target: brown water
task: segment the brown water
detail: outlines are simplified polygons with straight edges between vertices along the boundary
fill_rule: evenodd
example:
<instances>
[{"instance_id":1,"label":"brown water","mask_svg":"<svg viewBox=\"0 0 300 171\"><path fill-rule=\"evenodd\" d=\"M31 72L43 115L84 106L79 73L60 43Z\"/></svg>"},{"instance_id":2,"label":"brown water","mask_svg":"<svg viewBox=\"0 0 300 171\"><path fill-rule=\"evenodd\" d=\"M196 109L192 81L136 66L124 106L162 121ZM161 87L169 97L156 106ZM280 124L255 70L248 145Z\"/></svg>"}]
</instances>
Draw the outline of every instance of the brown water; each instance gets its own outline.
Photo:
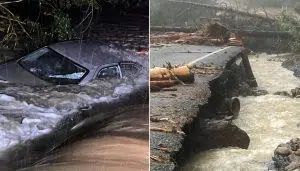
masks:
<instances>
[{"instance_id":1,"label":"brown water","mask_svg":"<svg viewBox=\"0 0 300 171\"><path fill-rule=\"evenodd\" d=\"M57 154L56 153L57 162L51 164L39 165L33 168L29 168L29 170L48 171L121 171L144 171L148 170L148 140L143 140L119 136L107 136L100 138L92 138L83 140L75 143L63 149Z\"/></svg>"},{"instance_id":2,"label":"brown water","mask_svg":"<svg viewBox=\"0 0 300 171\"><path fill-rule=\"evenodd\" d=\"M260 87L267 90L270 94L256 97L239 97L241 104L241 110L238 118L234 122L237 126L246 131L250 138L250 144L248 150L233 147L209 150L193 157L183 168L183 170L194 171L254 171L267 170L267 163L272 159L273 153L278 144L286 142L295 137L300 137L300 128L296 126L300 121L300 99L295 99L287 97L273 95L271 94L277 91L288 91L300 85L300 79L294 77L292 72L282 67L281 66L281 62L269 61L267 59L274 56L262 54L257 57L254 56L250 57L250 62L255 76Z\"/></svg>"},{"instance_id":3,"label":"brown water","mask_svg":"<svg viewBox=\"0 0 300 171\"><path fill-rule=\"evenodd\" d=\"M147 171L149 166L149 149L148 132L149 128L148 117L148 105L141 105L134 107L129 107L112 120L108 122L106 127L101 127L99 125L93 125L92 129L89 128L85 134L86 138L79 138L79 140L57 149L51 154L39 161L32 167L20 169L19 171L29 171L33 170L42 171Z\"/></svg>"}]
</instances>

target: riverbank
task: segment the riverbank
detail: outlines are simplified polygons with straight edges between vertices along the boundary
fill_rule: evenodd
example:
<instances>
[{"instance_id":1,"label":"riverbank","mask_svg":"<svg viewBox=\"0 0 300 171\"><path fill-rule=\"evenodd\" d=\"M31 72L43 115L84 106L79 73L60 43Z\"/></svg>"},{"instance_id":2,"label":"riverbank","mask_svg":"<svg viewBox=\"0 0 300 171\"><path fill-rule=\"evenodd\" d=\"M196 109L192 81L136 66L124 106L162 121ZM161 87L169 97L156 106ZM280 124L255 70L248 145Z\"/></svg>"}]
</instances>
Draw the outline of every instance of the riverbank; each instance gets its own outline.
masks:
<instances>
[{"instance_id":1,"label":"riverbank","mask_svg":"<svg viewBox=\"0 0 300 171\"><path fill-rule=\"evenodd\" d=\"M242 170L247 171L267 170L275 150L278 144L286 142L298 134L299 130L297 126L300 118L298 114L300 109L300 99L277 95L272 94L279 91L285 91L290 92L290 90L300 85L300 79L294 76L292 71L288 70L282 66L282 60L272 60L277 58L273 55L260 54L255 56L250 56L250 61L252 69L260 89L264 89L269 92L269 94L258 96L239 97L241 104L241 110L238 118L232 122L245 131L250 136L250 143L248 149L242 149L234 147L213 149L201 152L193 156L181 170L189 170L214 171L222 169L222 171Z\"/></svg>"}]
</instances>

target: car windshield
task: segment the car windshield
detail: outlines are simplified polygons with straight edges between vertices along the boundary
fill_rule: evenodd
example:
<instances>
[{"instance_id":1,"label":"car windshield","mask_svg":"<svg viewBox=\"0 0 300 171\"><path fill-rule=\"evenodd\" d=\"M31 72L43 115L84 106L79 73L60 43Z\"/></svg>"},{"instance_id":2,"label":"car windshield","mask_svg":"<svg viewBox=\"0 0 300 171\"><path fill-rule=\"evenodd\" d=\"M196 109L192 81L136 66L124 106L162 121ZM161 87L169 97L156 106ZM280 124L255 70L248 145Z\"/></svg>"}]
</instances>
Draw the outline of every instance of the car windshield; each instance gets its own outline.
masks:
<instances>
[{"instance_id":1,"label":"car windshield","mask_svg":"<svg viewBox=\"0 0 300 171\"><path fill-rule=\"evenodd\" d=\"M44 80L50 82L58 84L75 84L79 83L82 78L84 77L88 70L78 65L69 59L49 48L45 47L38 50L26 56L19 61L19 64L26 69L35 75Z\"/></svg>"}]
</instances>

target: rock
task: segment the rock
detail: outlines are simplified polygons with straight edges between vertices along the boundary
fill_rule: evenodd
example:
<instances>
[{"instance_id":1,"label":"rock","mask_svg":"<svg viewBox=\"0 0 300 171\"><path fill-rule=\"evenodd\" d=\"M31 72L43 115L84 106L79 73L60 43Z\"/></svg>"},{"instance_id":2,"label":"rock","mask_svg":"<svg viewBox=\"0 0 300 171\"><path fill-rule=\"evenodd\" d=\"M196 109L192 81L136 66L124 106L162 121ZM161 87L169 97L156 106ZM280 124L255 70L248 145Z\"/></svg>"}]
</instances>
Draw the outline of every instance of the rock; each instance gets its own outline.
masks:
<instances>
[{"instance_id":1,"label":"rock","mask_svg":"<svg viewBox=\"0 0 300 171\"><path fill-rule=\"evenodd\" d=\"M293 151L297 151L299 147L299 145L297 144L292 144L291 147L292 152Z\"/></svg>"},{"instance_id":2,"label":"rock","mask_svg":"<svg viewBox=\"0 0 300 171\"><path fill-rule=\"evenodd\" d=\"M296 156L293 152L292 155L291 153L288 157L290 161L297 161Z\"/></svg>"},{"instance_id":3,"label":"rock","mask_svg":"<svg viewBox=\"0 0 300 171\"><path fill-rule=\"evenodd\" d=\"M297 169L300 168L300 163L298 162L293 162L291 163L287 166L285 168L286 171L292 171Z\"/></svg>"},{"instance_id":4,"label":"rock","mask_svg":"<svg viewBox=\"0 0 300 171\"><path fill-rule=\"evenodd\" d=\"M291 154L292 152L289 148L285 147L277 147L274 153L276 155L287 156Z\"/></svg>"},{"instance_id":5,"label":"rock","mask_svg":"<svg viewBox=\"0 0 300 171\"><path fill-rule=\"evenodd\" d=\"M275 163L275 165L278 171L292 171L298 168L300 168L300 149L299 147L300 143L300 139L298 138L294 138L289 141L289 142L282 144L278 145L274 152L274 156L272 159Z\"/></svg>"},{"instance_id":6,"label":"rock","mask_svg":"<svg viewBox=\"0 0 300 171\"><path fill-rule=\"evenodd\" d=\"M275 161L270 161L267 163L268 169L268 171L278 171L278 168L277 170L275 163L276 165Z\"/></svg>"},{"instance_id":7,"label":"rock","mask_svg":"<svg viewBox=\"0 0 300 171\"><path fill-rule=\"evenodd\" d=\"M287 58L287 60L282 63L282 65L283 67L288 69L289 70L293 71L295 76L298 77L300 77L300 56L298 55L294 55L294 56Z\"/></svg>"},{"instance_id":8,"label":"rock","mask_svg":"<svg viewBox=\"0 0 300 171\"><path fill-rule=\"evenodd\" d=\"M284 168L290 164L290 162L288 158L287 157L279 156L274 156L276 157L272 157L272 159L275 163L276 168L279 170L284 170Z\"/></svg>"},{"instance_id":9,"label":"rock","mask_svg":"<svg viewBox=\"0 0 300 171\"><path fill-rule=\"evenodd\" d=\"M295 143L299 144L300 143L300 139L298 138L293 138L291 141L291 143Z\"/></svg>"},{"instance_id":10,"label":"rock","mask_svg":"<svg viewBox=\"0 0 300 171\"><path fill-rule=\"evenodd\" d=\"M251 91L253 96L259 96L268 94L268 91L266 90L258 89L254 89Z\"/></svg>"},{"instance_id":11,"label":"rock","mask_svg":"<svg viewBox=\"0 0 300 171\"><path fill-rule=\"evenodd\" d=\"M300 76L300 64L298 63L296 63L294 69L293 68L294 74L297 78L298 77Z\"/></svg>"},{"instance_id":12,"label":"rock","mask_svg":"<svg viewBox=\"0 0 300 171\"><path fill-rule=\"evenodd\" d=\"M239 147L245 149L247 149L249 145L250 141L250 139L246 132L242 130L235 125L230 122L232 121L220 120L211 120L207 121L201 125L201 130L198 134L196 146L200 147L205 150L208 149L224 147Z\"/></svg>"},{"instance_id":13,"label":"rock","mask_svg":"<svg viewBox=\"0 0 300 171\"><path fill-rule=\"evenodd\" d=\"M283 144L279 144L278 147L285 147L290 148L290 145L286 143L281 143Z\"/></svg>"},{"instance_id":14,"label":"rock","mask_svg":"<svg viewBox=\"0 0 300 171\"><path fill-rule=\"evenodd\" d=\"M300 88L296 87L295 89L291 89L292 98L293 97L298 97L296 96L300 95Z\"/></svg>"},{"instance_id":15,"label":"rock","mask_svg":"<svg viewBox=\"0 0 300 171\"><path fill-rule=\"evenodd\" d=\"M299 149L293 153L296 154L294 155L300 156L300 149Z\"/></svg>"},{"instance_id":16,"label":"rock","mask_svg":"<svg viewBox=\"0 0 300 171\"><path fill-rule=\"evenodd\" d=\"M298 149L300 144L300 140L297 138L293 138L290 142L291 150L293 151L297 151Z\"/></svg>"},{"instance_id":17,"label":"rock","mask_svg":"<svg viewBox=\"0 0 300 171\"><path fill-rule=\"evenodd\" d=\"M286 91L278 91L280 92L275 92L274 95L278 95L291 97L291 95Z\"/></svg>"}]
</instances>

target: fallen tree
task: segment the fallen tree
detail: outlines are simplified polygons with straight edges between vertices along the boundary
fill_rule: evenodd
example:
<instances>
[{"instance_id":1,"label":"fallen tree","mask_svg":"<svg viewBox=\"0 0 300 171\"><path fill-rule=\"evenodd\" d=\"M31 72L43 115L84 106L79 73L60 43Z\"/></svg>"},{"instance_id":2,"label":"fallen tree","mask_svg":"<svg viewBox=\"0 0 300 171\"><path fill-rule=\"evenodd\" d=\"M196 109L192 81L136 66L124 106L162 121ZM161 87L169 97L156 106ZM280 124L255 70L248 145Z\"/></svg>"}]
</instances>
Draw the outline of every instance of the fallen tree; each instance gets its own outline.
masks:
<instances>
[{"instance_id":1,"label":"fallen tree","mask_svg":"<svg viewBox=\"0 0 300 171\"><path fill-rule=\"evenodd\" d=\"M189 68L186 66L179 66L181 67L165 68L157 67L150 69L150 80L153 81L170 80L180 80L184 82L193 82L194 80L193 74L191 73L190 68Z\"/></svg>"},{"instance_id":2,"label":"fallen tree","mask_svg":"<svg viewBox=\"0 0 300 171\"><path fill-rule=\"evenodd\" d=\"M179 83L183 84L187 83L191 83L194 82L194 75L191 71L187 66L182 66L174 67L169 64L169 66L164 68L160 67L157 67L150 69L150 85L151 91L159 91L163 88L166 88L171 87Z\"/></svg>"},{"instance_id":3,"label":"fallen tree","mask_svg":"<svg viewBox=\"0 0 300 171\"><path fill-rule=\"evenodd\" d=\"M214 75L218 74L223 71L223 68L218 66L212 65L208 65L204 64L200 65L190 65L176 66L172 66L169 62L168 65L163 67L155 67L150 69L150 83L151 91L160 91L173 86L177 84L181 84L183 85L191 83L195 82L194 74L201 75Z\"/></svg>"}]
</instances>

